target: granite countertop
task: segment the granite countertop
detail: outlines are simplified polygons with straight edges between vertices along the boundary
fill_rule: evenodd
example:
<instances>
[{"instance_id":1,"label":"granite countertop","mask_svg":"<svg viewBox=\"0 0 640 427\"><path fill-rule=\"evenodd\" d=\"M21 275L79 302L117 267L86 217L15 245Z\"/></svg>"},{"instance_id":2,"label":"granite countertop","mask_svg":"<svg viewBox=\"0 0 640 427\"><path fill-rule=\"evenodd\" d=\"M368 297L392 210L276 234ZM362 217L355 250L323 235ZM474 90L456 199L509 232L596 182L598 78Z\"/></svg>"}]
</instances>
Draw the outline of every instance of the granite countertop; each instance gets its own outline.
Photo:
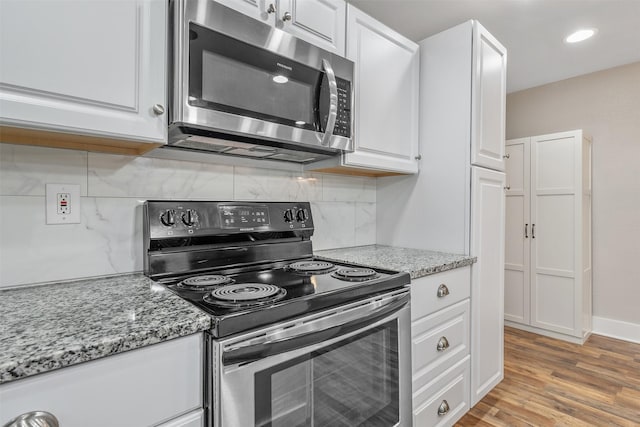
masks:
<instances>
[{"instance_id":1,"label":"granite countertop","mask_svg":"<svg viewBox=\"0 0 640 427\"><path fill-rule=\"evenodd\" d=\"M473 264L477 259L476 257L425 250L379 245L370 245L328 250L315 251L314 255L333 260L354 263L393 270L409 272L412 279L416 279L424 276Z\"/></svg>"},{"instance_id":2,"label":"granite countertop","mask_svg":"<svg viewBox=\"0 0 640 427\"><path fill-rule=\"evenodd\" d=\"M0 384L55 369L64 367L206 330L210 327L210 317L141 274L126 275L27 287L0 291Z\"/></svg>"}]
</instances>

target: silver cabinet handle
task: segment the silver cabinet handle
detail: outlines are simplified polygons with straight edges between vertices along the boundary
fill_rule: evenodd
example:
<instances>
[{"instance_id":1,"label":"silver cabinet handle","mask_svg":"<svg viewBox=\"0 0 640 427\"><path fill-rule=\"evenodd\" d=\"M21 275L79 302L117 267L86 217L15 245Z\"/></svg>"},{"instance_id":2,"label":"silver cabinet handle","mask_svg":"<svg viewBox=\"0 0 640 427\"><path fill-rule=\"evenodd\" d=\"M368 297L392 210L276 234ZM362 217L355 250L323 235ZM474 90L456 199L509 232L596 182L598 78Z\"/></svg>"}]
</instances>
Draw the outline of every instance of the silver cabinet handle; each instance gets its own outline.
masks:
<instances>
[{"instance_id":1,"label":"silver cabinet handle","mask_svg":"<svg viewBox=\"0 0 640 427\"><path fill-rule=\"evenodd\" d=\"M440 405L439 404L438 411L438 416L443 416L447 414L449 412L450 408L448 402L445 400L444 399Z\"/></svg>"},{"instance_id":2,"label":"silver cabinet handle","mask_svg":"<svg viewBox=\"0 0 640 427\"><path fill-rule=\"evenodd\" d=\"M421 160L422 158L421 154L418 155L413 158L416 160Z\"/></svg>"},{"instance_id":3,"label":"silver cabinet handle","mask_svg":"<svg viewBox=\"0 0 640 427\"><path fill-rule=\"evenodd\" d=\"M438 352L442 352L444 351L450 347L450 345L446 337L444 337L444 336L440 338L437 344L437 350Z\"/></svg>"},{"instance_id":4,"label":"silver cabinet handle","mask_svg":"<svg viewBox=\"0 0 640 427\"><path fill-rule=\"evenodd\" d=\"M322 59L322 66L326 74L329 83L330 99L329 114L327 124L323 138L321 142L322 146L328 146L330 140L335 126L337 116L338 102L337 83L335 75L330 63L326 59Z\"/></svg>"},{"instance_id":5,"label":"silver cabinet handle","mask_svg":"<svg viewBox=\"0 0 640 427\"><path fill-rule=\"evenodd\" d=\"M510 186L506 186L505 185L504 190L508 190L506 191L510 190Z\"/></svg>"},{"instance_id":6,"label":"silver cabinet handle","mask_svg":"<svg viewBox=\"0 0 640 427\"><path fill-rule=\"evenodd\" d=\"M58 419L51 413L44 411L34 411L22 414L11 420L2 427L59 427Z\"/></svg>"},{"instance_id":7,"label":"silver cabinet handle","mask_svg":"<svg viewBox=\"0 0 640 427\"><path fill-rule=\"evenodd\" d=\"M447 296L450 293L446 285L444 284L442 284L438 287L437 292L437 297L440 298Z\"/></svg>"},{"instance_id":8,"label":"silver cabinet handle","mask_svg":"<svg viewBox=\"0 0 640 427\"><path fill-rule=\"evenodd\" d=\"M267 7L267 12L268 14L275 13L276 11L276 10L273 4L269 4L268 9Z\"/></svg>"},{"instance_id":9,"label":"silver cabinet handle","mask_svg":"<svg viewBox=\"0 0 640 427\"><path fill-rule=\"evenodd\" d=\"M291 21L292 17L291 13L289 12L285 12L282 17L282 22Z\"/></svg>"},{"instance_id":10,"label":"silver cabinet handle","mask_svg":"<svg viewBox=\"0 0 640 427\"><path fill-rule=\"evenodd\" d=\"M531 238L535 238L535 224L532 224L531 229Z\"/></svg>"},{"instance_id":11,"label":"silver cabinet handle","mask_svg":"<svg viewBox=\"0 0 640 427\"><path fill-rule=\"evenodd\" d=\"M525 232L525 238L528 238L528 224L525 224L524 230Z\"/></svg>"},{"instance_id":12,"label":"silver cabinet handle","mask_svg":"<svg viewBox=\"0 0 640 427\"><path fill-rule=\"evenodd\" d=\"M510 158L510 154L507 154L503 155L503 158L509 159Z\"/></svg>"},{"instance_id":13,"label":"silver cabinet handle","mask_svg":"<svg viewBox=\"0 0 640 427\"><path fill-rule=\"evenodd\" d=\"M157 115L161 115L165 113L165 109L163 105L159 104L154 104L152 108L154 113Z\"/></svg>"}]
</instances>

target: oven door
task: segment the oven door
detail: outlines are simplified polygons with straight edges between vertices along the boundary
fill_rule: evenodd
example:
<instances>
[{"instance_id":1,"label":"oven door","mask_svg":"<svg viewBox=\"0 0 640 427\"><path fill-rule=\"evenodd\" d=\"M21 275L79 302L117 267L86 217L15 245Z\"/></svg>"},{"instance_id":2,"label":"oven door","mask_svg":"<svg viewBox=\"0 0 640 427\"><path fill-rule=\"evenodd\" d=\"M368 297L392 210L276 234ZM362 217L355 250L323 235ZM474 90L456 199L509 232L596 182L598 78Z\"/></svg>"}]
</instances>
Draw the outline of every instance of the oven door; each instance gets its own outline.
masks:
<instances>
[{"instance_id":1,"label":"oven door","mask_svg":"<svg viewBox=\"0 0 640 427\"><path fill-rule=\"evenodd\" d=\"M229 426L284 427L309 426L351 427L368 425L385 426L411 426L411 376L409 290L403 289L316 315L281 324L276 327L217 343L211 339L214 372L210 382L211 390L212 425L216 427Z\"/></svg>"}]
</instances>

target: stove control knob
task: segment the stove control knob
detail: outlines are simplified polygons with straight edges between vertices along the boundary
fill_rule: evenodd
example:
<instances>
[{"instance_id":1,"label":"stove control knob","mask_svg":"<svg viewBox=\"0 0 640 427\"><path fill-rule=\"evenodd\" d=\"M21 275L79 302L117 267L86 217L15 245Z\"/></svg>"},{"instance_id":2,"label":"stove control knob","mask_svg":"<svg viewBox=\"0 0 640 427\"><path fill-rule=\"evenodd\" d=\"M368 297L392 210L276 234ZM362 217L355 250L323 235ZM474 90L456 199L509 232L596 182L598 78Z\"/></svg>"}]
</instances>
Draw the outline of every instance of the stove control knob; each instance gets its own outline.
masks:
<instances>
[{"instance_id":1,"label":"stove control knob","mask_svg":"<svg viewBox=\"0 0 640 427\"><path fill-rule=\"evenodd\" d=\"M284 211L284 218L285 222L292 222L294 219L294 214L291 208Z\"/></svg>"},{"instance_id":2,"label":"stove control knob","mask_svg":"<svg viewBox=\"0 0 640 427\"><path fill-rule=\"evenodd\" d=\"M194 225L198 222L198 218L197 213L195 210L191 209L186 209L182 215L182 221L186 226L190 227Z\"/></svg>"},{"instance_id":3,"label":"stove control knob","mask_svg":"<svg viewBox=\"0 0 640 427\"><path fill-rule=\"evenodd\" d=\"M298 222L305 222L308 218L308 214L306 210L304 209L299 209L296 214L296 218Z\"/></svg>"},{"instance_id":4,"label":"stove control knob","mask_svg":"<svg viewBox=\"0 0 640 427\"><path fill-rule=\"evenodd\" d=\"M171 209L168 209L160 215L160 219L161 221L164 225L169 227L175 225L175 211Z\"/></svg>"}]
</instances>

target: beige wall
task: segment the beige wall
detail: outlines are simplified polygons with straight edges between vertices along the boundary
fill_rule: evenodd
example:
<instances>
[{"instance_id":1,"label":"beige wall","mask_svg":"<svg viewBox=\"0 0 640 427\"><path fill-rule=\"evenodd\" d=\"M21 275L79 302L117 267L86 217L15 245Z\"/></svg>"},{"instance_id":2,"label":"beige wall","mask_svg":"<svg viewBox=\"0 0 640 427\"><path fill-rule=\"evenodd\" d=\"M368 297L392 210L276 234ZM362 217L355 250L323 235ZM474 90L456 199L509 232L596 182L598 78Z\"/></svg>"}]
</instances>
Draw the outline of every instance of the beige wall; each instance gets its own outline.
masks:
<instances>
[{"instance_id":1,"label":"beige wall","mask_svg":"<svg viewBox=\"0 0 640 427\"><path fill-rule=\"evenodd\" d=\"M594 316L609 319L640 324L640 62L509 94L507 100L506 139L544 134L575 129L582 129L593 138L593 282Z\"/></svg>"}]
</instances>

